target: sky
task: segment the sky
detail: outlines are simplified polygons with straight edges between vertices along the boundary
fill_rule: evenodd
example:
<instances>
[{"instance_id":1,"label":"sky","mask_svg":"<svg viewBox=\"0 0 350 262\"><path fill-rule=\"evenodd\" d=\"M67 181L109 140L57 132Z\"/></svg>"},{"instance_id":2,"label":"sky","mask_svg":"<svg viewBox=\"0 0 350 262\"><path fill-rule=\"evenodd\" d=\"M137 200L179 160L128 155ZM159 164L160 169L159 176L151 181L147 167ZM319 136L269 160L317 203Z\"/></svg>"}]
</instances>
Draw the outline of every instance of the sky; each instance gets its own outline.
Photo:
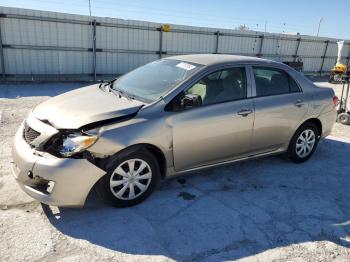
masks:
<instances>
[{"instance_id":1,"label":"sky","mask_svg":"<svg viewBox=\"0 0 350 262\"><path fill-rule=\"evenodd\" d=\"M308 35L316 35L320 19L322 19L320 27L319 36L330 37L341 39L350 39L350 25L348 19L350 4L350 0L337 0L335 5L329 0L206 0L91 0L91 11L93 16L100 16L168 23L197 26L233 29L241 25L246 25L249 29L257 31L265 31L275 33L298 33ZM77 14L89 15L89 0L0 0L0 6L18 7L25 8Z\"/></svg>"}]
</instances>

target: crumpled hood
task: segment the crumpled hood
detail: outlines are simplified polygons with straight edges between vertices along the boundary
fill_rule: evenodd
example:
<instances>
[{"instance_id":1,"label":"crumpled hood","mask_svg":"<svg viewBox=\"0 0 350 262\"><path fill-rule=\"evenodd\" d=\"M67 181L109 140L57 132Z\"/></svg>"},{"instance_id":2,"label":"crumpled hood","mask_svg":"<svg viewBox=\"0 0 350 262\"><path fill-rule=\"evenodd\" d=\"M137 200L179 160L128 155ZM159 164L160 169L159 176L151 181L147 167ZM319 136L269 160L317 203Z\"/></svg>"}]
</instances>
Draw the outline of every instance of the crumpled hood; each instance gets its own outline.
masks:
<instances>
[{"instance_id":1,"label":"crumpled hood","mask_svg":"<svg viewBox=\"0 0 350 262\"><path fill-rule=\"evenodd\" d=\"M97 84L96 84L65 93L50 99L38 105L32 112L33 116L41 120L48 120L56 129L77 129L85 125L95 122L103 120L125 116L135 113L144 105L142 102L135 100L130 100L124 97L120 97L112 93L100 89Z\"/></svg>"}]
</instances>

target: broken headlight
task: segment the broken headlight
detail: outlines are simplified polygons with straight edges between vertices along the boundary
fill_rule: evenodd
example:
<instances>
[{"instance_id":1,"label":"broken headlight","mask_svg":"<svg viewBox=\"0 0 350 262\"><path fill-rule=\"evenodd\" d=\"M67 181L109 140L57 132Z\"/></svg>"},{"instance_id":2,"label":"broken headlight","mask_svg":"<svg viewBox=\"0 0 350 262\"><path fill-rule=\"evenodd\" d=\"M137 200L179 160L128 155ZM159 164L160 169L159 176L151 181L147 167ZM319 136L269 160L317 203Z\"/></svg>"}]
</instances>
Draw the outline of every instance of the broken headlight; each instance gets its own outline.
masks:
<instances>
[{"instance_id":1,"label":"broken headlight","mask_svg":"<svg viewBox=\"0 0 350 262\"><path fill-rule=\"evenodd\" d=\"M63 138L62 143L62 145L59 151L59 152L62 156L67 157L71 156L75 154L83 151L90 147L97 141L98 137L94 135L88 135L80 133L71 133L73 134L69 134Z\"/></svg>"}]
</instances>

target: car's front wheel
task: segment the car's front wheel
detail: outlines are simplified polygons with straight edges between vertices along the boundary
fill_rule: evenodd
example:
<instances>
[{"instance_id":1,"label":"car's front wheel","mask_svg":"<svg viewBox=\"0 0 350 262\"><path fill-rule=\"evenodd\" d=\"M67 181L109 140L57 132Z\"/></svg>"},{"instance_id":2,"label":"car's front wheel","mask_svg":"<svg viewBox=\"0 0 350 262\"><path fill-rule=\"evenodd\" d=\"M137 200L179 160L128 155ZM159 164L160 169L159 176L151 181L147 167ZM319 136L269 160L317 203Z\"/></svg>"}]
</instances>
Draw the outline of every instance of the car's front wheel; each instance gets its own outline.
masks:
<instances>
[{"instance_id":1,"label":"car's front wheel","mask_svg":"<svg viewBox=\"0 0 350 262\"><path fill-rule=\"evenodd\" d=\"M107 174L103 177L98 189L106 203L118 207L126 207L138 204L144 200L153 192L160 180L160 175L159 166L156 158L146 150L142 150L120 157L112 157L107 165Z\"/></svg>"},{"instance_id":2,"label":"car's front wheel","mask_svg":"<svg viewBox=\"0 0 350 262\"><path fill-rule=\"evenodd\" d=\"M297 163L303 162L309 159L315 151L318 144L319 138L318 130L315 124L311 123L312 122L307 122L300 127L295 133L290 143L288 154L291 160Z\"/></svg>"}]
</instances>

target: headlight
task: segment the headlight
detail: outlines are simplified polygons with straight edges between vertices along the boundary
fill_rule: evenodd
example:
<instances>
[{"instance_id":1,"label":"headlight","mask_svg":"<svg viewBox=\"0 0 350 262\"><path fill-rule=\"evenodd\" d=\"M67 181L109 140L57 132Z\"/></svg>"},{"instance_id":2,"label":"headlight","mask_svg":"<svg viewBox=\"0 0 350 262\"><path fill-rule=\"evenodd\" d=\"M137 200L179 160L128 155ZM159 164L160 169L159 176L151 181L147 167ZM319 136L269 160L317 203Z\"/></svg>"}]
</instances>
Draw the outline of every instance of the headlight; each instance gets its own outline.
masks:
<instances>
[{"instance_id":1,"label":"headlight","mask_svg":"<svg viewBox=\"0 0 350 262\"><path fill-rule=\"evenodd\" d=\"M59 153L63 156L70 156L76 153L82 152L91 146L97 141L98 137L93 135L84 135L80 133L73 133L75 134L70 134L64 138L63 139L62 147Z\"/></svg>"}]
</instances>

